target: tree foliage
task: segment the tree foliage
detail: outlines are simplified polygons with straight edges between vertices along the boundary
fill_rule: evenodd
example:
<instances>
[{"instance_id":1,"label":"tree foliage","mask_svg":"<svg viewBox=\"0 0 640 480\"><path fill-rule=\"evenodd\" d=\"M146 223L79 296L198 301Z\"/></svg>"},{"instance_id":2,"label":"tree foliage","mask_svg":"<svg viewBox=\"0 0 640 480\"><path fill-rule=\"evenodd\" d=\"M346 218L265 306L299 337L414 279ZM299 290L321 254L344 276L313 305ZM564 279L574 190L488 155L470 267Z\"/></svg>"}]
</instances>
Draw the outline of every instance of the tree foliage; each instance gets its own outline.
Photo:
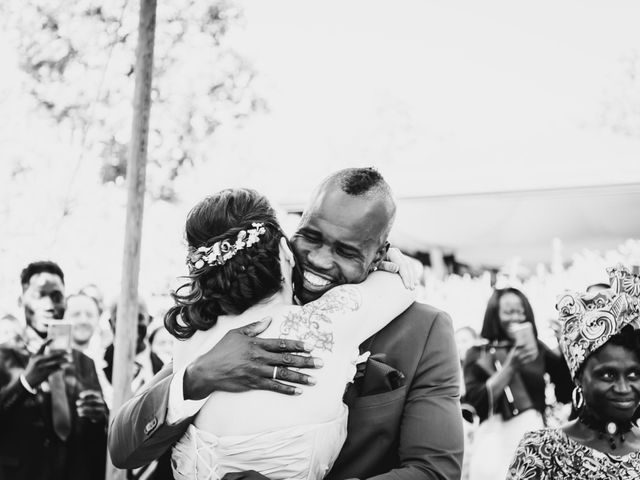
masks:
<instances>
[{"instance_id":1,"label":"tree foliage","mask_svg":"<svg viewBox=\"0 0 640 480\"><path fill-rule=\"evenodd\" d=\"M104 183L121 181L126 173L127 147L131 132L132 102L139 2L131 0L6 0L0 7L5 29L16 43L27 89L40 106L59 123L68 127L88 158L98 158L102 161L101 178ZM176 0L158 3L151 120L150 125L148 183L152 193L161 198L172 199L173 182L183 169L206 157L207 145L221 125L233 125L266 106L253 87L255 72L245 59L225 45L225 36L230 28L242 20L242 12L229 0Z\"/></svg>"}]
</instances>

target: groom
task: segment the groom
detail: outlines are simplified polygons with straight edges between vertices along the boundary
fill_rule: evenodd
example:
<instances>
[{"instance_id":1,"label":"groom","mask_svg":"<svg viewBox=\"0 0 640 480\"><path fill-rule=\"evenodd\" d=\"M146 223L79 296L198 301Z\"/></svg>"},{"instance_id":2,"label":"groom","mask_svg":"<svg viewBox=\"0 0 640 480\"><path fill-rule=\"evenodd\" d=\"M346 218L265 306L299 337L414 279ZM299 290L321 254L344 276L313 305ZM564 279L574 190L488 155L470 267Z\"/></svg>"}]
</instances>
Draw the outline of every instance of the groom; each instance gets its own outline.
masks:
<instances>
[{"instance_id":1,"label":"groom","mask_svg":"<svg viewBox=\"0 0 640 480\"><path fill-rule=\"evenodd\" d=\"M424 304L415 303L386 327L361 345L361 353L370 352L365 368L347 388L344 399L349 408L348 436L339 456L326 479L367 478L379 476L380 480L439 479L447 480L460 478L463 442L459 398L459 367L450 318L446 313ZM303 343L291 340L255 338L269 325L267 320L228 333L215 347L184 369L173 374L170 366L159 373L145 392L130 400L116 415L110 427L109 448L114 465L120 468L138 467L158 457L180 438L209 394L215 391L241 392L251 389L270 389L283 394L296 394L296 388L279 380L302 384L308 383L309 375L290 368L318 368L315 358L294 354L305 351ZM395 215L395 206L389 186L376 170L369 168L350 168L333 173L320 185L291 240L300 275L296 282L296 296L302 304L314 300L336 285L362 282L383 260L388 248L387 238ZM234 478L265 478L254 472L227 475Z\"/></svg>"}]
</instances>

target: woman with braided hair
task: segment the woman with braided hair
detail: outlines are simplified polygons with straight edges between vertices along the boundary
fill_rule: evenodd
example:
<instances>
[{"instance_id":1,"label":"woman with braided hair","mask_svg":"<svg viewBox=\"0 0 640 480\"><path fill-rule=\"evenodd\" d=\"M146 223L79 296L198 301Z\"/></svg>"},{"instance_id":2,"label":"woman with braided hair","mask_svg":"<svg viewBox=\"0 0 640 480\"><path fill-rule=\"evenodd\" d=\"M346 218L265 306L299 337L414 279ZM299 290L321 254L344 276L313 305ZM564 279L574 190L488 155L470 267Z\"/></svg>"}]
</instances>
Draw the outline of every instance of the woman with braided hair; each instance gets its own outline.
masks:
<instances>
[{"instance_id":1,"label":"woman with braided hair","mask_svg":"<svg viewBox=\"0 0 640 480\"><path fill-rule=\"evenodd\" d=\"M588 293L567 292L561 296L557 305L562 323L560 346L576 385L572 397L579 417L560 428L539 430L525 434L516 452L507 476L508 480L543 479L565 480L632 479L640 478L640 430L637 425L640 409L640 276L627 268L620 266L609 270L612 288Z\"/></svg>"},{"instance_id":2,"label":"woman with braided hair","mask_svg":"<svg viewBox=\"0 0 640 480\"><path fill-rule=\"evenodd\" d=\"M295 273L295 260L270 204L264 196L247 189L230 189L206 198L193 208L186 219L186 234L189 250L187 261L189 269L188 282L174 294L175 306L168 311L165 320L166 327L178 340L174 352L174 372L180 374L196 358L211 349L228 331L270 317L270 326L259 336L304 340L307 353L322 360L323 366L307 383L313 387L297 387L299 395L286 396L263 390L235 393L217 391L201 401L184 401L197 412L186 433L173 448L172 462L175 479L219 479L227 473L254 470L272 479L321 479L331 467L346 437L347 408L341 401L346 385L355 376L359 345L409 306L415 298L414 290L406 289L399 276L384 272L373 272L362 284L337 286L316 300L299 307L293 300L292 278ZM273 367L272 379L286 380L287 369Z\"/></svg>"}]
</instances>

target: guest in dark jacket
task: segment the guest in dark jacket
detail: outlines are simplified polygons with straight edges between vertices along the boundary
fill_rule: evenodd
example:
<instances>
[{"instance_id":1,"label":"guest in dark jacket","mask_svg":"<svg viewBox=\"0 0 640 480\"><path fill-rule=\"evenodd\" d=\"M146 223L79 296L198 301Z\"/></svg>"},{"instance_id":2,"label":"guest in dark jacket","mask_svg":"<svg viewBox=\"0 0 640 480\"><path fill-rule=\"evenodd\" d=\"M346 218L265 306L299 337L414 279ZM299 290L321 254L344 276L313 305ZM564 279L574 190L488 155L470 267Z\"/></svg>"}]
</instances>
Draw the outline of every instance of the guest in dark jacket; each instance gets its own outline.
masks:
<instances>
[{"instance_id":1,"label":"guest in dark jacket","mask_svg":"<svg viewBox=\"0 0 640 480\"><path fill-rule=\"evenodd\" d=\"M151 349L147 338L148 328L152 318L148 311L146 303L141 297L138 301L137 335L132 386L132 391L135 393L147 383L158 372L162 369L163 365L162 361ZM105 363L104 372L108 380L112 383L114 352L114 345L112 344L106 347L104 357ZM111 309L111 314L109 318L110 325L115 335L115 330L117 310L117 304L114 304Z\"/></svg>"},{"instance_id":2,"label":"guest in dark jacket","mask_svg":"<svg viewBox=\"0 0 640 480\"><path fill-rule=\"evenodd\" d=\"M560 353L555 352L538 340L533 312L529 302L522 292L514 288L496 289L487 304L481 335L486 343L472 348L468 351L464 367L464 378L466 390L465 402L473 406L480 418L487 425L482 425L476 435L475 446L470 463L470 479L504 478L511 458L519 440L526 431L542 427L544 423L545 402L545 373L549 375L559 401L565 403L570 401L572 385L569 371ZM488 461L484 451L485 447L492 461ZM528 329L528 335L521 334Z\"/></svg>"},{"instance_id":3,"label":"guest in dark jacket","mask_svg":"<svg viewBox=\"0 0 640 480\"><path fill-rule=\"evenodd\" d=\"M0 479L5 480L72 480L104 478L107 410L102 396L93 360L78 351L50 350L46 347L47 323L61 319L64 312L64 275L59 266L52 262L35 262L26 267L21 274L22 292L20 301L25 313L28 340L22 345L4 346L0 354L0 467Z\"/></svg>"}]
</instances>

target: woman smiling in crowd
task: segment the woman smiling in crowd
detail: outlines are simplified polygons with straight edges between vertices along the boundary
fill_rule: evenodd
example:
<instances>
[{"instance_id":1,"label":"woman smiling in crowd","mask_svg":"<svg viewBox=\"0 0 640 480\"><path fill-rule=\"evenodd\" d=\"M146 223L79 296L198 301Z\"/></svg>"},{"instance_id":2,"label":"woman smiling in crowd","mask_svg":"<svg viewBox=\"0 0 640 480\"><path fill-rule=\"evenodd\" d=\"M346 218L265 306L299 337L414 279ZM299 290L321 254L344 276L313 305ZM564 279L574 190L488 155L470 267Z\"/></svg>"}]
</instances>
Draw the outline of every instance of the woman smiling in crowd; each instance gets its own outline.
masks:
<instances>
[{"instance_id":1,"label":"woman smiling in crowd","mask_svg":"<svg viewBox=\"0 0 640 480\"><path fill-rule=\"evenodd\" d=\"M602 478L635 479L640 471L640 432L636 424L640 402L640 326L639 318L640 304L640 277L623 267L609 270L612 281L612 289L583 294L567 293L560 298L557 307L563 322L560 344L575 383L573 398L579 417L558 429L544 429L529 433L521 441L509 470L508 479L598 479Z\"/></svg>"}]
</instances>

